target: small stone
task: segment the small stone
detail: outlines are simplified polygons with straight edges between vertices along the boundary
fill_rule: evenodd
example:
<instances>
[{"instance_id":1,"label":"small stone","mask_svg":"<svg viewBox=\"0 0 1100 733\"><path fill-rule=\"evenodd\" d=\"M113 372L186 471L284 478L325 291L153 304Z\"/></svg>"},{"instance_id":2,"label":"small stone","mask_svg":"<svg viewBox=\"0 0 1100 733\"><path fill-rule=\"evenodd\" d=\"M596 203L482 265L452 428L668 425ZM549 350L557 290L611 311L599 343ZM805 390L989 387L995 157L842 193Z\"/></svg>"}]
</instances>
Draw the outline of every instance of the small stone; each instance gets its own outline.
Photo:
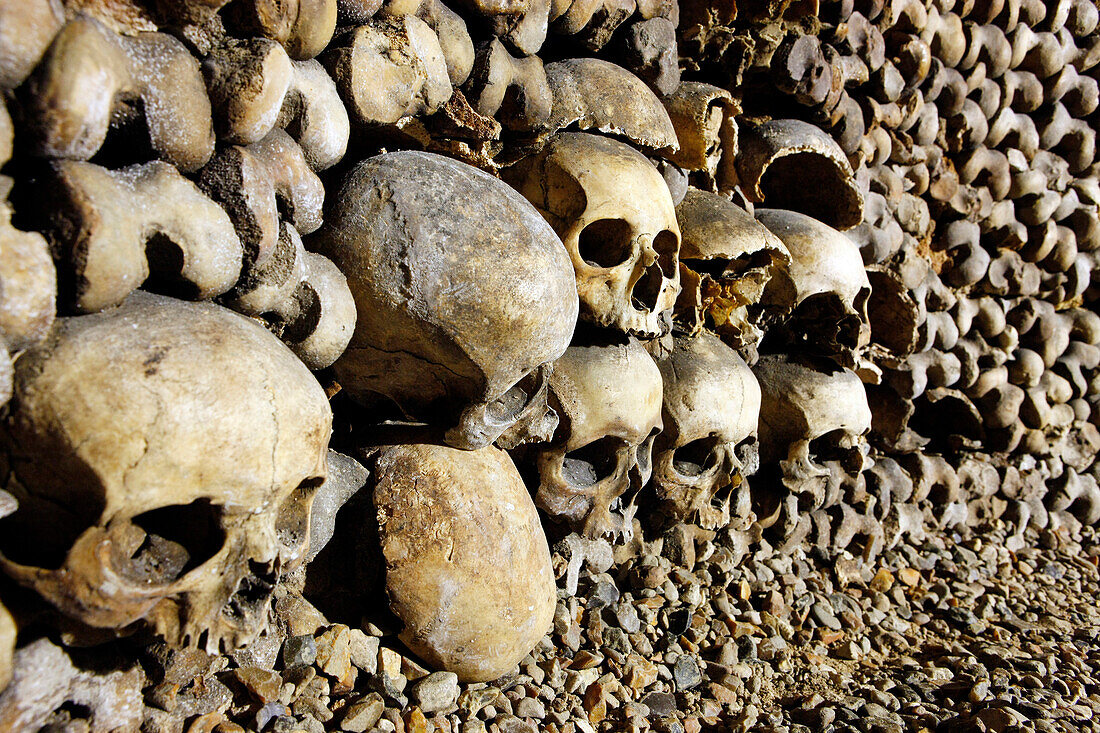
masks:
<instances>
[{"instance_id":1,"label":"small stone","mask_svg":"<svg viewBox=\"0 0 1100 733\"><path fill-rule=\"evenodd\" d=\"M349 646L351 661L354 666L368 674L375 674L377 671L380 641L377 637L368 635L362 629L349 629Z\"/></svg>"},{"instance_id":2,"label":"small stone","mask_svg":"<svg viewBox=\"0 0 1100 733\"><path fill-rule=\"evenodd\" d=\"M678 658L673 666L673 677L676 684L676 688L681 691L691 689L702 683L702 674L697 661L693 656L687 655L683 655Z\"/></svg>"},{"instance_id":3,"label":"small stone","mask_svg":"<svg viewBox=\"0 0 1100 733\"><path fill-rule=\"evenodd\" d=\"M363 733L376 725L385 709L384 699L377 693L370 693L347 706L346 711L340 725L341 730L351 733Z\"/></svg>"},{"instance_id":4,"label":"small stone","mask_svg":"<svg viewBox=\"0 0 1100 733\"><path fill-rule=\"evenodd\" d=\"M836 650L837 656L843 659L852 660L857 660L862 656L863 650L857 642L851 639L842 642Z\"/></svg>"},{"instance_id":5,"label":"small stone","mask_svg":"<svg viewBox=\"0 0 1100 733\"><path fill-rule=\"evenodd\" d=\"M841 623L836 617L833 611L825 603L819 602L815 602L811 607L811 614L819 626L823 626L834 631L839 631L843 628Z\"/></svg>"},{"instance_id":6,"label":"small stone","mask_svg":"<svg viewBox=\"0 0 1100 733\"><path fill-rule=\"evenodd\" d=\"M377 672L392 677L400 676L402 665L402 655L391 649L383 647L379 650Z\"/></svg>"},{"instance_id":7,"label":"small stone","mask_svg":"<svg viewBox=\"0 0 1100 733\"><path fill-rule=\"evenodd\" d=\"M350 691L354 686L358 672L351 662L350 637L350 628L341 624L335 624L316 639L317 655L316 664L324 674L335 680L337 690Z\"/></svg>"},{"instance_id":8,"label":"small stone","mask_svg":"<svg viewBox=\"0 0 1100 733\"><path fill-rule=\"evenodd\" d=\"M888 568L881 568L870 582L869 587L871 590L884 593L890 590L895 581L893 573Z\"/></svg>"},{"instance_id":9,"label":"small stone","mask_svg":"<svg viewBox=\"0 0 1100 733\"><path fill-rule=\"evenodd\" d=\"M629 654L627 660L625 681L629 687L638 692L648 687L656 682L658 674L657 666L647 659L637 654Z\"/></svg>"},{"instance_id":10,"label":"small stone","mask_svg":"<svg viewBox=\"0 0 1100 733\"><path fill-rule=\"evenodd\" d=\"M272 720L289 714L289 709L284 705L280 703L268 703L258 710L253 718L256 730L264 730Z\"/></svg>"},{"instance_id":11,"label":"small stone","mask_svg":"<svg viewBox=\"0 0 1100 733\"><path fill-rule=\"evenodd\" d=\"M597 581L593 586L588 597L587 608L591 610L603 608L612 605L618 601L620 597L620 592L612 580L608 577L604 576Z\"/></svg>"},{"instance_id":12,"label":"small stone","mask_svg":"<svg viewBox=\"0 0 1100 733\"><path fill-rule=\"evenodd\" d=\"M442 671L430 674L418 680L411 685L410 694L411 699L425 712L440 712L452 707L456 704L459 693L458 678L456 674L451 672Z\"/></svg>"},{"instance_id":13,"label":"small stone","mask_svg":"<svg viewBox=\"0 0 1100 733\"><path fill-rule=\"evenodd\" d=\"M911 587L916 587L921 582L921 575L919 571L911 567L906 567L898 570L898 580L899 578L904 585Z\"/></svg>"},{"instance_id":14,"label":"small stone","mask_svg":"<svg viewBox=\"0 0 1100 733\"><path fill-rule=\"evenodd\" d=\"M586 690L583 699L583 707L588 716L588 720L594 725L597 725L607 717L607 709L604 686L598 682L593 682Z\"/></svg>"},{"instance_id":15,"label":"small stone","mask_svg":"<svg viewBox=\"0 0 1100 733\"><path fill-rule=\"evenodd\" d=\"M660 692L651 692L641 699L641 702L650 709L651 717L656 717L661 718L671 716L676 710L676 702L675 697L672 693Z\"/></svg>"},{"instance_id":16,"label":"small stone","mask_svg":"<svg viewBox=\"0 0 1100 733\"><path fill-rule=\"evenodd\" d=\"M233 652L231 656L239 668L254 667L262 669L269 669L273 668L283 642L282 637L271 633L265 633L259 637L245 648Z\"/></svg>"},{"instance_id":17,"label":"small stone","mask_svg":"<svg viewBox=\"0 0 1100 733\"><path fill-rule=\"evenodd\" d=\"M1015 723L1014 717L1005 711L998 708L986 708L976 712L976 717L985 725L987 729L993 733L1003 733L1004 730Z\"/></svg>"},{"instance_id":18,"label":"small stone","mask_svg":"<svg viewBox=\"0 0 1100 733\"><path fill-rule=\"evenodd\" d=\"M571 667L578 670L590 669L595 667L602 663L604 659L603 655L585 650L580 650L574 657Z\"/></svg>"},{"instance_id":19,"label":"small stone","mask_svg":"<svg viewBox=\"0 0 1100 733\"><path fill-rule=\"evenodd\" d=\"M546 717L546 712L545 707L541 701L535 698L523 697L516 705L514 709L514 714L519 717L524 718L532 718L540 720Z\"/></svg>"},{"instance_id":20,"label":"small stone","mask_svg":"<svg viewBox=\"0 0 1100 733\"><path fill-rule=\"evenodd\" d=\"M413 707L403 713L402 718L404 724L406 733L429 733L429 724L423 712L417 707Z\"/></svg>"},{"instance_id":21,"label":"small stone","mask_svg":"<svg viewBox=\"0 0 1100 733\"><path fill-rule=\"evenodd\" d=\"M275 701L279 696L282 684L282 678L275 672L255 667L244 667L232 671L233 675L259 703L265 704Z\"/></svg>"},{"instance_id":22,"label":"small stone","mask_svg":"<svg viewBox=\"0 0 1100 733\"><path fill-rule=\"evenodd\" d=\"M282 654L284 668L288 669L299 666L311 666L316 660L316 643L311 634L289 637L284 644Z\"/></svg>"}]
</instances>

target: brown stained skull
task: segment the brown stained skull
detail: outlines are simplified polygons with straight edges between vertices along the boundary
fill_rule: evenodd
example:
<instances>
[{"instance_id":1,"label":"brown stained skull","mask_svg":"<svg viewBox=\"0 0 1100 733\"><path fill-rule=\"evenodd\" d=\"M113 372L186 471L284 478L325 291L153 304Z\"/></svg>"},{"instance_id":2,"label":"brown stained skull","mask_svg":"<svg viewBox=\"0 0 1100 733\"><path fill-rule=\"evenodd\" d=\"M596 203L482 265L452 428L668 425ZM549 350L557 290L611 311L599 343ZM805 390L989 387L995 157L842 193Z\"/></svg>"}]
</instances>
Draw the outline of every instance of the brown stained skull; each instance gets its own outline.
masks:
<instances>
[{"instance_id":1,"label":"brown stained skull","mask_svg":"<svg viewBox=\"0 0 1100 733\"><path fill-rule=\"evenodd\" d=\"M541 152L505 173L506 179L534 204L562 239L572 258L581 305L581 319L643 338L657 337L671 330L671 311L680 288L678 265L680 233L669 188L654 166L638 152L621 142L585 133L565 133L554 136Z\"/></svg>"},{"instance_id":2,"label":"brown stained skull","mask_svg":"<svg viewBox=\"0 0 1100 733\"><path fill-rule=\"evenodd\" d=\"M767 324L786 315L793 304L794 289L787 272L792 257L781 240L743 209L723 196L690 187L683 200L677 205L676 213L682 236L680 255L681 292L676 307L677 326L690 334L698 334L705 325L718 333L727 344L738 349L758 344Z\"/></svg>"},{"instance_id":3,"label":"brown stained skull","mask_svg":"<svg viewBox=\"0 0 1100 733\"><path fill-rule=\"evenodd\" d=\"M794 495L804 495L803 509L817 509L823 504L827 488L843 474L859 474L870 465L866 437L871 427L871 414L864 385L855 373L826 362L803 362L784 355L762 356L753 369L761 389L761 402L759 428L761 464L779 464L784 486Z\"/></svg>"},{"instance_id":4,"label":"brown stained skull","mask_svg":"<svg viewBox=\"0 0 1100 733\"><path fill-rule=\"evenodd\" d=\"M745 476L755 471L757 460L756 437L761 398L760 388L752 371L740 356L713 334L704 331L695 337L676 337L670 355L657 362L663 378L663 431L657 437L654 448L653 484L658 497L675 518L698 521L705 529L717 529L728 525L731 518L730 499ZM740 490L734 506L736 516L748 515L748 493Z\"/></svg>"},{"instance_id":5,"label":"brown stained skull","mask_svg":"<svg viewBox=\"0 0 1100 733\"><path fill-rule=\"evenodd\" d=\"M870 327L867 306L870 295L870 284L858 247L851 239L826 224L800 213L786 210L757 208L755 217L783 242L791 256L788 272L795 290L794 308L788 321L783 327L774 329L777 338L786 341L788 345L797 344L817 355L832 358L845 368L856 365L859 353L870 341Z\"/></svg>"},{"instance_id":6,"label":"brown stained skull","mask_svg":"<svg viewBox=\"0 0 1100 733\"><path fill-rule=\"evenodd\" d=\"M195 304L137 291L115 310L59 320L45 342L23 354L17 365L15 393L0 441L5 487L19 501L19 510L0 521L0 567L21 584L33 589L66 614L92 627L121 629L144 619L172 645L194 645L213 651L245 645L265 627L270 596L281 574L298 566L304 558L313 493L326 475L326 455L332 417L324 392L301 361L258 323L213 304Z\"/></svg>"},{"instance_id":7,"label":"brown stained skull","mask_svg":"<svg viewBox=\"0 0 1100 733\"><path fill-rule=\"evenodd\" d=\"M631 489L638 490L650 479L653 438L661 429L662 375L647 352L637 340L630 338L618 342L571 346L555 364L550 380L550 403L559 414L559 427L550 443L537 448L534 456L540 478L535 502L551 516L565 521L576 531L589 538L607 535L629 537L632 527L633 503L618 511L624 494Z\"/></svg>"},{"instance_id":8,"label":"brown stained skull","mask_svg":"<svg viewBox=\"0 0 1100 733\"><path fill-rule=\"evenodd\" d=\"M351 171L310 247L329 257L346 276L359 316L348 348L333 366L341 384L355 400L369 407L396 407L405 418L428 423L445 431L444 441L455 448L478 449L507 434L509 446L533 437L548 437L554 426L546 419L545 394L549 365L566 350L576 324L579 303L568 255L555 233L526 200L500 181L471 166L433 153L402 151L369 158Z\"/></svg>"}]
</instances>

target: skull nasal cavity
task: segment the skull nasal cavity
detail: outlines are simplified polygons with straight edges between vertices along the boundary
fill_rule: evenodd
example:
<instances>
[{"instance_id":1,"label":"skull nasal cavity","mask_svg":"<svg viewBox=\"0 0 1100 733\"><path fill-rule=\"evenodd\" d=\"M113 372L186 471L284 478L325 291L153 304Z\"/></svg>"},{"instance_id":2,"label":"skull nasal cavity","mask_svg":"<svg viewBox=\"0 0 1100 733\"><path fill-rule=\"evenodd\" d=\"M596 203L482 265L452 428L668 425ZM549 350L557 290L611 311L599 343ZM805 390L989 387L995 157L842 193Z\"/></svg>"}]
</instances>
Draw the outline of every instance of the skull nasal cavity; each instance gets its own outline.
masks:
<instances>
[{"instance_id":1,"label":"skull nasal cavity","mask_svg":"<svg viewBox=\"0 0 1100 733\"><path fill-rule=\"evenodd\" d=\"M633 254L633 238L631 226L621 219L601 219L588 224L580 233L578 241L578 250L581 257L585 262L594 267L611 268L627 262Z\"/></svg>"},{"instance_id":2,"label":"skull nasal cavity","mask_svg":"<svg viewBox=\"0 0 1100 733\"><path fill-rule=\"evenodd\" d=\"M221 508L203 499L184 505L173 505L152 510L132 518L131 523L147 535L132 555L126 570L130 575L155 582L171 582L211 559L223 546L225 538L221 525Z\"/></svg>"},{"instance_id":3,"label":"skull nasal cavity","mask_svg":"<svg viewBox=\"0 0 1100 733\"><path fill-rule=\"evenodd\" d=\"M591 486L609 477L615 472L617 465L617 451L623 441L610 436L605 436L566 454L563 463L563 476L568 483L575 486Z\"/></svg>"}]
</instances>

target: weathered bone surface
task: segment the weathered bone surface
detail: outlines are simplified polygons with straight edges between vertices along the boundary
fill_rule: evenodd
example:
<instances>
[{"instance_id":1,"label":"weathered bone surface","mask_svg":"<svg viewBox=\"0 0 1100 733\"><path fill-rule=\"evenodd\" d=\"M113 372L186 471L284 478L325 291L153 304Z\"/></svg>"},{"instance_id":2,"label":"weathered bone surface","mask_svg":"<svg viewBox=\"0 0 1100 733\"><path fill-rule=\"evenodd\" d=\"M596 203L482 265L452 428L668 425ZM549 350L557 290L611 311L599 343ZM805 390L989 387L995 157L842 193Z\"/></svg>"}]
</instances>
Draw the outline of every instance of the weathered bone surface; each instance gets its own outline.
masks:
<instances>
[{"instance_id":1,"label":"weathered bone surface","mask_svg":"<svg viewBox=\"0 0 1100 733\"><path fill-rule=\"evenodd\" d=\"M792 257L781 240L743 209L721 195L690 188L676 208L676 217L681 230L680 269L681 292L676 305L677 324L690 334L698 333L705 326L713 330L735 349L753 346L759 341L767 324L786 316L795 303L795 287L788 274Z\"/></svg>"},{"instance_id":2,"label":"weathered bone surface","mask_svg":"<svg viewBox=\"0 0 1100 733\"><path fill-rule=\"evenodd\" d=\"M678 256L680 235L670 194L664 179L646 158L624 143L585 133L562 133L551 139L542 151L505 172L505 178L529 200L560 236L572 260L584 320L643 338L669 332L672 308L679 290Z\"/></svg>"},{"instance_id":3,"label":"weathered bone surface","mask_svg":"<svg viewBox=\"0 0 1100 733\"><path fill-rule=\"evenodd\" d=\"M60 259L59 267L65 305L88 313L121 303L126 296L152 278L151 286L194 299L210 298L228 291L240 276L243 253L241 243L227 214L173 167L159 160L114 171L89 163L74 161L54 161L36 182L27 207Z\"/></svg>"},{"instance_id":4,"label":"weathered bone surface","mask_svg":"<svg viewBox=\"0 0 1100 733\"><path fill-rule=\"evenodd\" d=\"M763 356L753 369L762 390L759 429L760 456L762 464L780 465L785 485L793 493L810 495L814 508L821 507L825 499L825 491L832 464L843 470L858 474L866 465L867 446L864 437L870 431L871 421L864 385L852 371L815 364L807 364L783 355Z\"/></svg>"},{"instance_id":5,"label":"weathered bone surface","mask_svg":"<svg viewBox=\"0 0 1100 733\"><path fill-rule=\"evenodd\" d=\"M332 260L347 278L360 316L347 351L334 365L340 382L353 397L366 405L393 404L406 416L446 428L447 443L470 450L488 445L517 423L536 424L544 419L538 403L545 390L549 364L565 351L574 330L578 309L576 286L566 249L535 209L512 189L473 167L431 153L399 152L374 157L358 165L346 180L324 225L309 245Z\"/></svg>"},{"instance_id":6,"label":"weathered bone surface","mask_svg":"<svg viewBox=\"0 0 1100 733\"><path fill-rule=\"evenodd\" d=\"M556 598L548 546L534 504L508 454L492 446L474 451L460 451L444 446L412 444L378 448L373 460L374 502L381 545L386 565L386 591L392 609L405 626L399 636L408 647L435 668L454 672L464 681L490 681L510 671L550 629Z\"/></svg>"},{"instance_id":7,"label":"weathered bone surface","mask_svg":"<svg viewBox=\"0 0 1100 733\"><path fill-rule=\"evenodd\" d=\"M750 499L744 479L756 470L758 459L756 437L761 397L760 387L752 371L740 356L712 334L704 332L695 337L678 337L669 356L657 362L663 378L663 430L657 437L654 448L653 483L657 496L675 518L693 520L706 529L719 529L729 524L731 519L747 520Z\"/></svg>"},{"instance_id":8,"label":"weathered bone surface","mask_svg":"<svg viewBox=\"0 0 1100 733\"><path fill-rule=\"evenodd\" d=\"M766 203L770 208L791 209L815 218L837 229L849 229L861 223L863 214L863 197L856 184L851 166L836 142L817 127L797 120L775 120L756 127L746 128L740 138L741 151L737 161L741 183L754 201Z\"/></svg>"},{"instance_id":9,"label":"weathered bone surface","mask_svg":"<svg viewBox=\"0 0 1100 733\"><path fill-rule=\"evenodd\" d=\"M54 320L57 291L56 275L46 240L41 235L16 229L10 224L11 208L5 203L0 205L0 340L6 349L13 352L25 349L42 339L48 332ZM5 380L8 386L0 389L0 402L5 401L10 394L10 380Z\"/></svg>"},{"instance_id":10,"label":"weathered bone surface","mask_svg":"<svg viewBox=\"0 0 1100 733\"><path fill-rule=\"evenodd\" d=\"M293 134L313 170L323 170L337 163L345 154L350 134L350 121L335 84L318 61L292 61L283 48L275 42L264 39L230 40L210 52L203 62L202 68L213 109L215 129L221 141L243 145L259 142L275 128L294 129Z\"/></svg>"},{"instance_id":11,"label":"weathered bone surface","mask_svg":"<svg viewBox=\"0 0 1100 733\"><path fill-rule=\"evenodd\" d=\"M282 44L294 59L311 59L325 49L331 39L337 23L337 0L239 0L230 5L226 14L232 28L245 37L259 36L273 39Z\"/></svg>"},{"instance_id":12,"label":"weathered bone surface","mask_svg":"<svg viewBox=\"0 0 1100 733\"><path fill-rule=\"evenodd\" d=\"M499 115L509 129L529 130L546 124L550 118L553 98L542 62L537 56L519 58L513 57L499 40L495 39L480 46L465 88L470 95L471 101L480 114L491 117Z\"/></svg>"},{"instance_id":13,"label":"weathered bone surface","mask_svg":"<svg viewBox=\"0 0 1100 733\"><path fill-rule=\"evenodd\" d=\"M62 27L64 20L63 8L58 0L27 0L23 2L9 2L0 6L0 88L13 89L23 82L32 71L45 52L54 36Z\"/></svg>"},{"instance_id":14,"label":"weathered bone surface","mask_svg":"<svg viewBox=\"0 0 1100 733\"><path fill-rule=\"evenodd\" d=\"M244 249L246 266L263 265L275 250L279 235L280 219L285 218L301 234L310 234L321 226L325 191L322 182L311 170L302 150L285 131L275 129L259 141L247 147L228 146L215 155L199 174L199 184L202 190L227 211Z\"/></svg>"},{"instance_id":15,"label":"weathered bone surface","mask_svg":"<svg viewBox=\"0 0 1100 733\"><path fill-rule=\"evenodd\" d=\"M88 160L102 147L109 131L132 119L139 109L154 154L186 171L196 170L207 161L215 148L210 106L198 64L181 42L166 34L142 34L133 38L116 35L90 17L82 16L70 21L54 38L44 56L20 93L25 108L23 122L33 141L33 151L40 156ZM123 99L141 100L139 105L118 103Z\"/></svg>"},{"instance_id":16,"label":"weathered bone surface","mask_svg":"<svg viewBox=\"0 0 1100 733\"><path fill-rule=\"evenodd\" d=\"M573 344L555 363L550 379L550 405L559 415L559 426L551 441L530 451L540 481L535 494L539 507L587 538L630 536L636 494L649 480L652 470L651 458L654 436L661 430L662 375L638 340L628 337L608 342L582 341Z\"/></svg>"},{"instance_id":17,"label":"weathered bone surface","mask_svg":"<svg viewBox=\"0 0 1100 733\"><path fill-rule=\"evenodd\" d=\"M291 224L283 223L274 253L262 265L247 267L235 288L224 300L225 304L239 312L263 319L271 331L281 338L310 370L330 367L344 351L352 337L357 317L355 302L346 278L332 262L324 256L306 251L297 230Z\"/></svg>"},{"instance_id":18,"label":"weathered bone surface","mask_svg":"<svg viewBox=\"0 0 1100 733\"><path fill-rule=\"evenodd\" d=\"M50 713L66 703L85 706L91 713L91 731L139 730L142 722L142 687L146 679L139 665L135 664L128 669L99 674L78 668L62 648L43 637L16 651L13 667L15 671L11 683L0 697L0 724L11 730L28 730L40 728Z\"/></svg>"},{"instance_id":19,"label":"weathered bone surface","mask_svg":"<svg viewBox=\"0 0 1100 733\"><path fill-rule=\"evenodd\" d=\"M674 127L658 97L639 79L628 71L609 62L587 58L577 58L546 64L545 71L553 97L552 111L545 130L550 134L571 126L584 130L615 135L629 140L643 149L659 152L674 152L679 145Z\"/></svg>"},{"instance_id":20,"label":"weathered bone surface","mask_svg":"<svg viewBox=\"0 0 1100 733\"><path fill-rule=\"evenodd\" d=\"M675 90L661 98L677 135L679 150L668 157L672 162L687 170L703 172L709 182L720 190L731 189L736 182L737 174L732 165L738 151L738 131L735 119L741 108L727 91L715 86L698 82L683 82Z\"/></svg>"},{"instance_id":21,"label":"weathered bone surface","mask_svg":"<svg viewBox=\"0 0 1100 733\"><path fill-rule=\"evenodd\" d=\"M784 329L786 338L802 343L824 355L836 358L845 366L854 366L857 351L867 344L870 334L867 311L870 285L859 251L851 240L830 227L808 216L792 211L765 209L756 209L756 218L783 242L792 257L788 271L795 290L794 309Z\"/></svg>"},{"instance_id":22,"label":"weathered bone surface","mask_svg":"<svg viewBox=\"0 0 1100 733\"><path fill-rule=\"evenodd\" d=\"M15 394L4 438L5 461L11 472L5 488L19 500L19 510L5 519L2 570L74 618L93 627L119 630L143 620L173 644L218 648L242 646L265 627L269 597L281 573L291 570L303 560L312 494L324 479L331 415L323 390L291 352L256 323L213 304L195 304L138 292L109 312L59 320L46 341L24 354L17 364Z\"/></svg>"},{"instance_id":23,"label":"weathered bone surface","mask_svg":"<svg viewBox=\"0 0 1100 733\"><path fill-rule=\"evenodd\" d=\"M436 34L425 22L411 15L379 17L340 35L325 53L322 60L335 81L342 98L355 119L361 123L393 124L406 117L436 112L451 96L452 88L445 57Z\"/></svg>"}]
</instances>

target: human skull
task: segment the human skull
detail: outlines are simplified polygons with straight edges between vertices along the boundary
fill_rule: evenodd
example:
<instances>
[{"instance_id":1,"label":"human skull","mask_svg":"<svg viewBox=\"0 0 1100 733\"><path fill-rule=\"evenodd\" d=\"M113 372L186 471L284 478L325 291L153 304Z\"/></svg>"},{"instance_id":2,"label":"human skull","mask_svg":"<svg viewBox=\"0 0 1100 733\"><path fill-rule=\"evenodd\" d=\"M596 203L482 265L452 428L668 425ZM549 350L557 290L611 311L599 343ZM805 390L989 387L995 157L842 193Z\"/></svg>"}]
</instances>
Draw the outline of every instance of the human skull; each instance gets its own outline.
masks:
<instances>
[{"instance_id":1,"label":"human skull","mask_svg":"<svg viewBox=\"0 0 1100 733\"><path fill-rule=\"evenodd\" d=\"M784 355L767 355L752 368L761 388L759 441L761 464L778 464L782 473L782 483L792 494L803 495L803 508L816 509L822 505L830 480L839 474L858 474L868 467L866 436L871 426L871 414L864 385L855 373L824 361L812 364Z\"/></svg>"},{"instance_id":2,"label":"human skull","mask_svg":"<svg viewBox=\"0 0 1100 733\"><path fill-rule=\"evenodd\" d=\"M730 522L730 495L757 466L756 434L761 400L760 388L752 371L740 356L713 334L704 331L695 337L676 337L670 355L657 362L663 378L663 430L655 440L653 482L657 495L677 518L696 518L705 529L718 529ZM739 491L736 507L738 515L748 515L748 493ZM717 496L726 486L731 490L723 499Z\"/></svg>"},{"instance_id":3,"label":"human skull","mask_svg":"<svg viewBox=\"0 0 1100 733\"><path fill-rule=\"evenodd\" d=\"M762 335L761 326L786 315L793 303L794 289L787 272L792 257L781 240L747 212L723 196L691 187L675 209L682 236L680 259L681 292L676 305L677 322L688 334L698 333L705 325L713 329L734 349L755 345Z\"/></svg>"},{"instance_id":4,"label":"human skull","mask_svg":"<svg viewBox=\"0 0 1100 733\"><path fill-rule=\"evenodd\" d=\"M855 366L857 353L871 340L867 304L870 295L870 285L858 247L850 238L825 224L801 213L777 209L756 209L756 218L783 241L791 256L789 274L796 292L794 309L784 329L773 329L790 343L797 343L818 355L831 357L843 366Z\"/></svg>"},{"instance_id":5,"label":"human skull","mask_svg":"<svg viewBox=\"0 0 1100 733\"><path fill-rule=\"evenodd\" d=\"M589 538L607 535L631 535L632 503L616 515L623 495L631 488L638 490L650 479L653 438L661 430L662 375L640 342L629 337L610 343L579 343L571 346L555 364L550 380L550 403L559 414L559 426L552 441L533 450L539 481L535 502L550 515L565 521L576 531Z\"/></svg>"},{"instance_id":6,"label":"human skull","mask_svg":"<svg viewBox=\"0 0 1100 733\"><path fill-rule=\"evenodd\" d=\"M679 291L678 257L680 233L669 188L654 166L641 154L624 143L585 133L565 133L554 136L541 152L505 172L506 179L534 204L562 239L572 258L583 319L642 338L659 336L671 330L671 310Z\"/></svg>"},{"instance_id":7,"label":"human skull","mask_svg":"<svg viewBox=\"0 0 1100 733\"><path fill-rule=\"evenodd\" d=\"M545 419L545 388L550 364L566 350L577 321L578 297L568 255L557 236L528 202L500 181L467 164L426 152L402 151L375 156L359 164L347 177L321 230L308 244L330 258L346 276L360 316L347 351L333 365L341 385L357 401L371 407L393 402L405 417L446 427L445 441L456 448L477 449L495 441L506 431L521 432L526 425L553 428Z\"/></svg>"},{"instance_id":8,"label":"human skull","mask_svg":"<svg viewBox=\"0 0 1100 733\"><path fill-rule=\"evenodd\" d=\"M333 419L323 390L305 366L281 342L258 323L213 304L190 303L137 291L115 310L59 320L48 338L17 361L15 397L0 442L5 488L19 500L19 510L0 521L0 567L20 583L37 591L62 611L90 626L119 629L145 618L171 645L198 645L212 651L244 645L265 626L269 597L281 573L294 569L304 557L313 493L326 476L326 452Z\"/></svg>"}]
</instances>

